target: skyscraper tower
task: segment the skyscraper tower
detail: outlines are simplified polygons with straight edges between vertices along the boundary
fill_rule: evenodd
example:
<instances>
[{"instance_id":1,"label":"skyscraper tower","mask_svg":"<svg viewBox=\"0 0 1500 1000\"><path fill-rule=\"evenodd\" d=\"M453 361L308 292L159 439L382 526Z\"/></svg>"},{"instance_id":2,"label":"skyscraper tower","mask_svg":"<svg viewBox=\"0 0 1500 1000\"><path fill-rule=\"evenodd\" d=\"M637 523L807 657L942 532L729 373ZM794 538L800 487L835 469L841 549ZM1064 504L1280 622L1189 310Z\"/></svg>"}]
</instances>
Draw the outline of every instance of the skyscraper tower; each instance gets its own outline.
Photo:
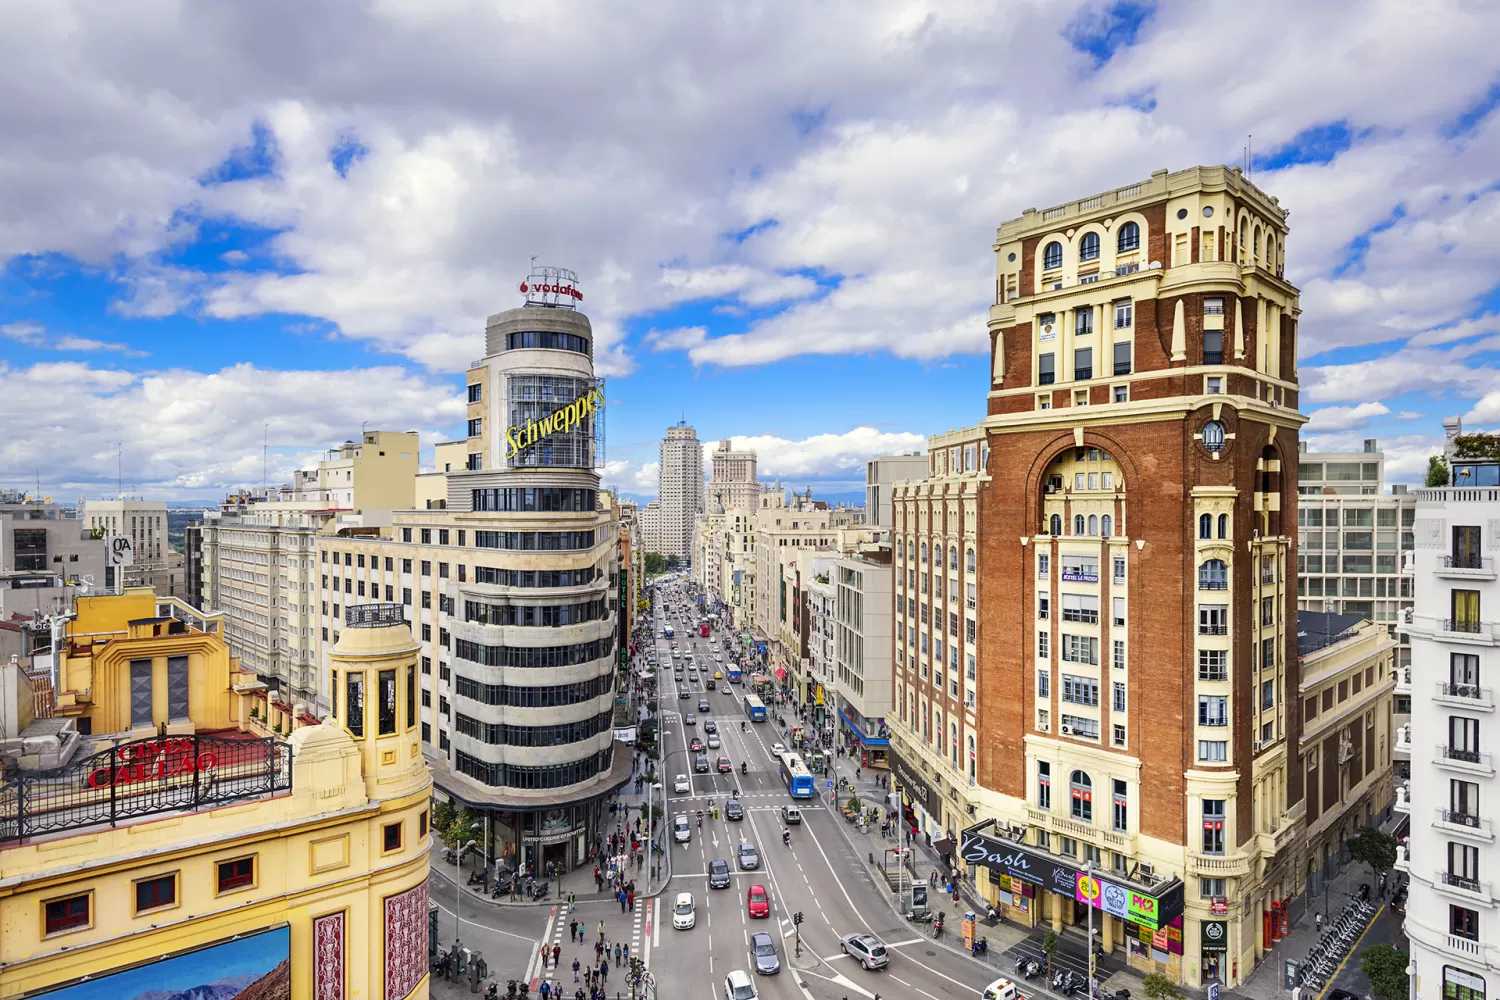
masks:
<instances>
[{"instance_id":1,"label":"skyscraper tower","mask_svg":"<svg viewBox=\"0 0 1500 1000\"><path fill-rule=\"evenodd\" d=\"M684 421L668 428L660 447L659 474L659 498L661 506L660 554L687 560L691 554L695 516L704 511L704 484L702 447L693 428Z\"/></svg>"},{"instance_id":2,"label":"skyscraper tower","mask_svg":"<svg viewBox=\"0 0 1500 1000\"><path fill-rule=\"evenodd\" d=\"M722 439L711 455L711 475L708 487L709 500L718 500L723 509L740 508L754 510L758 505L760 486L757 480L757 455L751 450L733 451L731 439Z\"/></svg>"},{"instance_id":3,"label":"skyscraper tower","mask_svg":"<svg viewBox=\"0 0 1500 1000\"><path fill-rule=\"evenodd\" d=\"M907 676L902 714L956 759L977 752L977 782L999 793L996 821L1026 857L1064 868L1062 879L1017 907L1033 922L1074 923L1075 901L1092 904L1103 947L1192 985L1240 982L1283 934L1286 903L1305 886L1299 831L1304 801L1296 614L1296 466L1300 425L1296 363L1298 290L1283 278L1287 212L1233 168L1196 167L1021 215L998 230L996 300L991 309L992 377L985 423L991 480L978 491L978 706L955 708L947 696L942 659ZM896 601L913 614L907 653L941 647L945 608L960 595L922 545ZM956 551L966 510L934 508ZM975 822L950 810L940 793L931 796L950 832ZM982 862L1007 865L1001 851Z\"/></svg>"}]
</instances>

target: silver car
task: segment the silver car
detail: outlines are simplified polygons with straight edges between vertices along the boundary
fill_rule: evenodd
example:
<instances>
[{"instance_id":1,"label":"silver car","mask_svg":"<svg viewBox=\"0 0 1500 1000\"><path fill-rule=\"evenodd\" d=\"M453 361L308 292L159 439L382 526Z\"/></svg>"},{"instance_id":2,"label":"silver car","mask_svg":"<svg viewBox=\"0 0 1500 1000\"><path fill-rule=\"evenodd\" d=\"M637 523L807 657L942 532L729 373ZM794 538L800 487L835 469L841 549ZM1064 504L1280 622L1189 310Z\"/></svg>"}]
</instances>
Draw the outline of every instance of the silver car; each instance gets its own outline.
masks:
<instances>
[{"instance_id":1,"label":"silver car","mask_svg":"<svg viewBox=\"0 0 1500 1000\"><path fill-rule=\"evenodd\" d=\"M866 933L854 933L842 937L840 941L841 952L852 956L864 969L869 970L887 967L889 959L886 947L875 937Z\"/></svg>"},{"instance_id":2,"label":"silver car","mask_svg":"<svg viewBox=\"0 0 1500 1000\"><path fill-rule=\"evenodd\" d=\"M780 968L779 957L772 936L764 932L757 932L751 935L751 952L754 960L757 974L772 975L779 973Z\"/></svg>"}]
</instances>

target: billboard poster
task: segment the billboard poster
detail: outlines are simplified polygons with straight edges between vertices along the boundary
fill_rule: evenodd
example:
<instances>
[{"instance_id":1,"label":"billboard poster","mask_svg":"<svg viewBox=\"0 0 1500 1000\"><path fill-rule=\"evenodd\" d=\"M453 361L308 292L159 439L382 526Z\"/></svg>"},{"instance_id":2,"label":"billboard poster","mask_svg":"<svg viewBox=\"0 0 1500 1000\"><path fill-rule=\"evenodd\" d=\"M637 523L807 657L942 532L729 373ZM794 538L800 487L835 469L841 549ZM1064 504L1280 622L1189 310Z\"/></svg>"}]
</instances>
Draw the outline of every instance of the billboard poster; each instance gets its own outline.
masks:
<instances>
[{"instance_id":1,"label":"billboard poster","mask_svg":"<svg viewBox=\"0 0 1500 1000\"><path fill-rule=\"evenodd\" d=\"M260 1000L290 1000L289 927L282 927L173 955L122 970L109 972L40 994L48 1000Z\"/></svg>"}]
</instances>

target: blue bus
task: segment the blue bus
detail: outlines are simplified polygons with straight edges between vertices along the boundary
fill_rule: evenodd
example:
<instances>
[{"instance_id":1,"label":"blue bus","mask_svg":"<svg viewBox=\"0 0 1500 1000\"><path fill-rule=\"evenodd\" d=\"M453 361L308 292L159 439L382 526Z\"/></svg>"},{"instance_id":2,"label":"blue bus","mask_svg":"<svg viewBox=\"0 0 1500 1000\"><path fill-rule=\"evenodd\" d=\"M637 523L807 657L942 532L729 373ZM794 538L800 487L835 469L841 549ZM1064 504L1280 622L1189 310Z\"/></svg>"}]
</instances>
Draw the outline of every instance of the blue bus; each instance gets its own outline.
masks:
<instances>
[{"instance_id":1,"label":"blue bus","mask_svg":"<svg viewBox=\"0 0 1500 1000\"><path fill-rule=\"evenodd\" d=\"M783 781L792 797L802 799L812 798L815 793L813 776L799 755L788 752L780 756L780 773Z\"/></svg>"},{"instance_id":2,"label":"blue bus","mask_svg":"<svg viewBox=\"0 0 1500 1000\"><path fill-rule=\"evenodd\" d=\"M738 685L742 683L742 671L738 664L730 663L727 669L727 678L729 683Z\"/></svg>"},{"instance_id":3,"label":"blue bus","mask_svg":"<svg viewBox=\"0 0 1500 1000\"><path fill-rule=\"evenodd\" d=\"M767 718L767 711L765 705L758 696L747 693L744 698L746 715L753 722L765 722Z\"/></svg>"},{"instance_id":4,"label":"blue bus","mask_svg":"<svg viewBox=\"0 0 1500 1000\"><path fill-rule=\"evenodd\" d=\"M675 632L673 626L667 624L664 628L664 636L667 640L671 640L675 638Z\"/></svg>"}]
</instances>

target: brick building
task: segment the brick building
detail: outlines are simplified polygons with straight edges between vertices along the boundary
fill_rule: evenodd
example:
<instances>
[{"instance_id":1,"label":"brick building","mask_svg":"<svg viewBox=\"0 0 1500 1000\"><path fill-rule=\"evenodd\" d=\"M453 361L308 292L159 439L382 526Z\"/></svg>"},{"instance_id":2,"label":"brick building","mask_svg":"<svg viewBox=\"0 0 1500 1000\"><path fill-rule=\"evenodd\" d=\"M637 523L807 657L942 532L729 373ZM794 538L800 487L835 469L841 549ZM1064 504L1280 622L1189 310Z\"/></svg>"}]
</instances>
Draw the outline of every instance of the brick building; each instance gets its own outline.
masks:
<instances>
[{"instance_id":1,"label":"brick building","mask_svg":"<svg viewBox=\"0 0 1500 1000\"><path fill-rule=\"evenodd\" d=\"M975 865L980 888L1022 920L1077 927L1092 905L1101 943L1140 968L1189 983L1239 984L1269 952L1307 878L1300 840L1304 782L1298 747L1295 557L1299 412L1296 374L1298 291L1283 278L1287 212L1233 168L1195 167L1024 215L999 227L996 300L991 310L992 380L986 421L989 479L979 487L978 782L984 790L979 817L995 826L963 835L958 854ZM949 813L943 823L951 838L965 825Z\"/></svg>"}]
</instances>

